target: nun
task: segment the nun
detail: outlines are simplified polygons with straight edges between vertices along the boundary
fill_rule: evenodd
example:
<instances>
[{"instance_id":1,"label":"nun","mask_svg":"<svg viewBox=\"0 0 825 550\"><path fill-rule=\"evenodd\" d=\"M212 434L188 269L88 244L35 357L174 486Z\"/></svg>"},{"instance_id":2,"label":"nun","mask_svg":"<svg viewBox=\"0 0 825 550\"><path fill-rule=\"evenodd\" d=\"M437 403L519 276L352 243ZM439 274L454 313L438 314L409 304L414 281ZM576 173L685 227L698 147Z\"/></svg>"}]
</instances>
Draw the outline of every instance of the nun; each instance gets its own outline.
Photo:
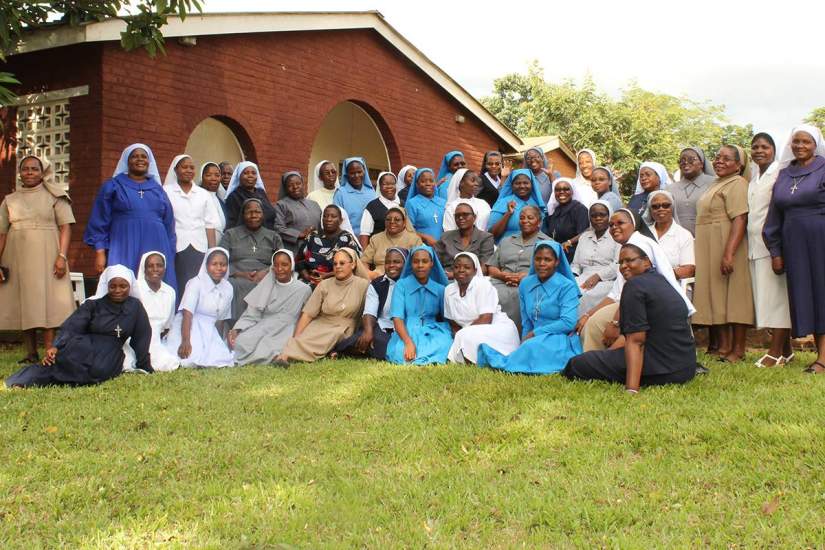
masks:
<instances>
[{"instance_id":1,"label":"nun","mask_svg":"<svg viewBox=\"0 0 825 550\"><path fill-rule=\"evenodd\" d=\"M402 207L405 203L412 184L415 172L418 167L411 165L406 165L397 173L397 193L401 203Z\"/></svg>"},{"instance_id":2,"label":"nun","mask_svg":"<svg viewBox=\"0 0 825 550\"><path fill-rule=\"evenodd\" d=\"M316 202L321 209L323 209L330 204L332 204L335 191L338 187L338 173L334 163L327 160L323 160L315 165L313 172L313 190L308 194L306 198Z\"/></svg>"},{"instance_id":3,"label":"nun","mask_svg":"<svg viewBox=\"0 0 825 550\"><path fill-rule=\"evenodd\" d=\"M716 175L709 160L705 155L702 149L697 147L687 147L680 152L679 163L680 180L669 187L674 199L674 213L680 221L681 225L695 236L696 206L699 199L714 181Z\"/></svg>"},{"instance_id":4,"label":"nun","mask_svg":"<svg viewBox=\"0 0 825 550\"><path fill-rule=\"evenodd\" d=\"M233 348L235 359L238 365L271 363L282 351L287 341L292 335L302 309L312 293L311 287L295 278L295 262L292 252L287 249L280 249L272 255L271 268L265 278L244 298L247 308L228 335L229 345Z\"/></svg>"},{"instance_id":5,"label":"nun","mask_svg":"<svg viewBox=\"0 0 825 550\"><path fill-rule=\"evenodd\" d=\"M542 194L539 184L531 170L527 169L519 169L511 172L504 184L500 190L498 199L492 208L488 224L487 231L493 235L497 243L508 236L520 233L519 220L520 211L526 206L531 205L537 207L540 214L540 221L545 215L547 201L542 200Z\"/></svg>"},{"instance_id":6,"label":"nun","mask_svg":"<svg viewBox=\"0 0 825 550\"><path fill-rule=\"evenodd\" d=\"M352 157L344 160L340 186L334 193L333 203L346 211L349 220L353 228L360 228L362 215L368 203L377 197L366 166L365 160L360 157Z\"/></svg>"},{"instance_id":7,"label":"nun","mask_svg":"<svg viewBox=\"0 0 825 550\"><path fill-rule=\"evenodd\" d=\"M466 167L466 163L464 155L461 151L455 150L449 152L442 158L436 180L435 194L446 201L447 199L448 185L453 175L460 169Z\"/></svg>"},{"instance_id":8,"label":"nun","mask_svg":"<svg viewBox=\"0 0 825 550\"><path fill-rule=\"evenodd\" d=\"M401 202L397 193L397 182L395 174L391 172L381 172L377 178L379 194L377 197L368 203L362 216L358 234L359 242L362 249L367 247L372 235L379 233L385 230L385 216L390 208L400 208Z\"/></svg>"},{"instance_id":9,"label":"nun","mask_svg":"<svg viewBox=\"0 0 825 550\"><path fill-rule=\"evenodd\" d=\"M304 180L298 171L288 171L281 176L281 189L278 201L274 206L275 212L274 229L281 237L285 246L295 254L301 242L306 240L310 234L320 232L322 212L317 203L304 197Z\"/></svg>"},{"instance_id":10,"label":"nun","mask_svg":"<svg viewBox=\"0 0 825 550\"><path fill-rule=\"evenodd\" d=\"M156 162L150 148L137 142L123 151L112 177L104 183L95 200L83 238L85 243L96 250L95 269L101 274L107 265L124 265L136 273L141 255L150 250L160 251L167 257L174 258L176 249L175 220L172 205L162 186ZM177 283L174 265L169 264L164 280L174 288Z\"/></svg>"},{"instance_id":11,"label":"nun","mask_svg":"<svg viewBox=\"0 0 825 550\"><path fill-rule=\"evenodd\" d=\"M444 291L444 316L449 322L453 332L454 341L448 353L448 360L457 363L477 363L478 346L483 343L503 355L508 355L517 349L520 343L519 335L515 324L500 308L497 291L483 274L481 265L477 256L471 252L459 252L453 260L453 270L454 280Z\"/></svg>"},{"instance_id":12,"label":"nun","mask_svg":"<svg viewBox=\"0 0 825 550\"><path fill-rule=\"evenodd\" d=\"M578 188L573 181L567 178L557 178L553 183L553 192L547 206L547 216L543 219L542 231L553 239L561 243L567 257L571 262L576 249L580 234L584 232L589 225L588 204L584 203Z\"/></svg>"},{"instance_id":13,"label":"nun","mask_svg":"<svg viewBox=\"0 0 825 550\"><path fill-rule=\"evenodd\" d=\"M617 275L617 259L620 246L610 235L608 231L609 221L613 212L610 205L607 201L597 200L590 206L589 215L590 226L580 236L571 267L582 294L579 305L579 317L604 299L610 290Z\"/></svg>"},{"instance_id":14,"label":"nun","mask_svg":"<svg viewBox=\"0 0 825 550\"><path fill-rule=\"evenodd\" d=\"M446 362L453 340L449 323L444 320L444 291L448 281L445 273L433 249L425 244L413 249L393 293L390 315L393 319L395 332L391 336L387 349L387 360L400 364L409 363L417 365L423 365Z\"/></svg>"},{"instance_id":15,"label":"nun","mask_svg":"<svg viewBox=\"0 0 825 550\"><path fill-rule=\"evenodd\" d=\"M695 271L694 237L689 231L680 225L680 221L674 209L674 197L669 191L659 190L651 193L648 199L647 207L643 216L643 220L650 229L654 238L660 245L667 256L674 271L676 278L680 280L694 277Z\"/></svg>"},{"instance_id":16,"label":"nun","mask_svg":"<svg viewBox=\"0 0 825 550\"><path fill-rule=\"evenodd\" d=\"M221 187L221 173L219 164L210 161L203 164L200 169L197 184L209 193L211 208L212 206L212 217L218 221L215 227L215 234L216 242L219 243L226 229L226 216L224 203L219 197L217 192Z\"/></svg>"},{"instance_id":17,"label":"nun","mask_svg":"<svg viewBox=\"0 0 825 550\"><path fill-rule=\"evenodd\" d=\"M552 184L554 177L554 172L547 159L546 155L541 147L535 146L526 150L523 157L523 169L528 170L537 183L539 188L539 196L542 204L546 205L552 195Z\"/></svg>"},{"instance_id":18,"label":"nun","mask_svg":"<svg viewBox=\"0 0 825 550\"><path fill-rule=\"evenodd\" d=\"M113 265L106 268L101 275L95 295L89 298L63 322L53 346L47 349L42 364L34 364L25 367L6 379L5 384L9 387L24 387L58 385L82 385L97 384L121 375L124 359L123 347L127 339L131 339L131 344L135 352L137 368L149 373L153 372L149 351L152 332L148 317L138 298L138 291L133 272L127 266Z\"/></svg>"},{"instance_id":19,"label":"nun","mask_svg":"<svg viewBox=\"0 0 825 550\"><path fill-rule=\"evenodd\" d=\"M225 202L227 222L226 227L230 229L243 223L242 208L245 202L250 199L259 199L263 213L263 226L270 230L274 228L275 211L267 196L265 187L261 177L259 167L254 163L245 161L239 163L233 172L227 191L227 197Z\"/></svg>"},{"instance_id":20,"label":"nun","mask_svg":"<svg viewBox=\"0 0 825 550\"><path fill-rule=\"evenodd\" d=\"M405 206L408 219L423 242L431 247L435 246L443 231L443 221L446 204L446 199L438 195L435 188L436 182L433 170L429 168L419 168L415 173L413 181Z\"/></svg>"},{"instance_id":21,"label":"nun","mask_svg":"<svg viewBox=\"0 0 825 550\"><path fill-rule=\"evenodd\" d=\"M535 246L529 275L519 285L519 295L521 307L522 345L510 354L502 353L490 344L482 343L478 351L478 365L514 373L531 374L552 374L561 371L569 359L583 352L579 338L573 331L576 324L580 293L573 274L560 244L553 240L539 241Z\"/></svg>"},{"instance_id":22,"label":"nun","mask_svg":"<svg viewBox=\"0 0 825 550\"><path fill-rule=\"evenodd\" d=\"M490 204L476 196L481 186L481 180L476 172L463 168L458 170L453 175L448 186L447 201L444 215L443 226L444 232L458 229L455 218L455 207L460 202L470 204L475 214L475 224L478 229L486 232L491 211Z\"/></svg>"},{"instance_id":23,"label":"nun","mask_svg":"<svg viewBox=\"0 0 825 550\"><path fill-rule=\"evenodd\" d=\"M666 189L669 182L669 178L667 170L661 163L648 161L641 164L634 193L629 202L628 207L637 219L641 218L646 208L650 193L660 189Z\"/></svg>"},{"instance_id":24,"label":"nun","mask_svg":"<svg viewBox=\"0 0 825 550\"><path fill-rule=\"evenodd\" d=\"M179 357L183 367L225 367L234 365L234 359L222 336L224 329L224 322L231 318L233 287L227 280L229 257L228 250L216 246L207 252L197 276L188 282L166 344L168 349Z\"/></svg>"}]
</instances>

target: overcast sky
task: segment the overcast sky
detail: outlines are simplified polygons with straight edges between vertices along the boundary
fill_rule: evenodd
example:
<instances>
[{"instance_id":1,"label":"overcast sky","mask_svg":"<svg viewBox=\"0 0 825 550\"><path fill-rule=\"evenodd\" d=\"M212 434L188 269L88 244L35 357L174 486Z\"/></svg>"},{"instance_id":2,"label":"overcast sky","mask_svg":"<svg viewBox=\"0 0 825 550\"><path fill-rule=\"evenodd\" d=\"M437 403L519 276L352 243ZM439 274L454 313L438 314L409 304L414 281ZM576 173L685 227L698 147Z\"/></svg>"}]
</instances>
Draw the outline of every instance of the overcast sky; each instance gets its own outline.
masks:
<instances>
[{"instance_id":1,"label":"overcast sky","mask_svg":"<svg viewBox=\"0 0 825 550\"><path fill-rule=\"evenodd\" d=\"M379 10L386 20L447 73L478 98L490 93L495 78L510 72L525 72L531 60L539 60L548 80L581 79L589 73L602 90L615 95L633 78L646 89L725 105L733 123L752 123L756 131L769 131L780 145L792 128L814 108L825 106L825 0L725 2L705 0L687 2L595 1L563 2L434 0L205 0L205 12L251 11L346 11Z\"/></svg>"}]
</instances>

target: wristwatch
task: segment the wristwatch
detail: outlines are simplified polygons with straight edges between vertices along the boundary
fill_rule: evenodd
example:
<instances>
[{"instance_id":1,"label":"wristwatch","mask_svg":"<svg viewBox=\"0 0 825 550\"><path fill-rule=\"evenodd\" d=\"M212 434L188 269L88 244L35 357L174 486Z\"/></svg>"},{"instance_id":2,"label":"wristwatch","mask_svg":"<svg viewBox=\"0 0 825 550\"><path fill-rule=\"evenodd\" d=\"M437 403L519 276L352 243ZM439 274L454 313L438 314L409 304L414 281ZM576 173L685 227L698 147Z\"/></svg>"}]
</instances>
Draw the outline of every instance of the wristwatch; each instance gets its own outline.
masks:
<instances>
[{"instance_id":1,"label":"wristwatch","mask_svg":"<svg viewBox=\"0 0 825 550\"><path fill-rule=\"evenodd\" d=\"M611 320L610 323L613 326L618 327L619 325L619 321L615 320Z\"/></svg>"}]
</instances>

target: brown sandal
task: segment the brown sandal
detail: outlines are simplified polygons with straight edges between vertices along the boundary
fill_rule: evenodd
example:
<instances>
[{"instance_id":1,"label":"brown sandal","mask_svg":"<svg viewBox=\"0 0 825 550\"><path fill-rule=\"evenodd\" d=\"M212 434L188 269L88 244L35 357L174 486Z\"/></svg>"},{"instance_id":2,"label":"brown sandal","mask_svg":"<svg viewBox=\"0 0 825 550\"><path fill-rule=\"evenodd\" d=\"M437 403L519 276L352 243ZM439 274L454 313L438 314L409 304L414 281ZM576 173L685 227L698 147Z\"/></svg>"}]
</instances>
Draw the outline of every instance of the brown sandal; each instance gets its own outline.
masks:
<instances>
[{"instance_id":1,"label":"brown sandal","mask_svg":"<svg viewBox=\"0 0 825 550\"><path fill-rule=\"evenodd\" d=\"M809 365L803 372L811 374L816 374L825 373L825 365L818 361L815 361Z\"/></svg>"}]
</instances>

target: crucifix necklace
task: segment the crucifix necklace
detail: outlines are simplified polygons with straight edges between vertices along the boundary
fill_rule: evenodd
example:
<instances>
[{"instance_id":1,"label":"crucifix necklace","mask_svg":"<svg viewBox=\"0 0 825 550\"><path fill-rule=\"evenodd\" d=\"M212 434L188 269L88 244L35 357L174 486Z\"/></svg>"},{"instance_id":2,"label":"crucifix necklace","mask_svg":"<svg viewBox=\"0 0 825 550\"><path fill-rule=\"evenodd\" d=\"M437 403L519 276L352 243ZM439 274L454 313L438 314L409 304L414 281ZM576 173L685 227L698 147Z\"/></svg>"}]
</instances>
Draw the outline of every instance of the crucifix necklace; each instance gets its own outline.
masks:
<instances>
[{"instance_id":1,"label":"crucifix necklace","mask_svg":"<svg viewBox=\"0 0 825 550\"><path fill-rule=\"evenodd\" d=\"M793 182L793 186L791 188L791 194L793 195L798 188L798 184L802 181L803 181L807 174L798 178L792 178Z\"/></svg>"},{"instance_id":2,"label":"crucifix necklace","mask_svg":"<svg viewBox=\"0 0 825 550\"><path fill-rule=\"evenodd\" d=\"M117 327L113 330L116 332L117 336L117 338L120 338L123 331L123 329L119 326L119 322L116 326Z\"/></svg>"},{"instance_id":3,"label":"crucifix necklace","mask_svg":"<svg viewBox=\"0 0 825 550\"><path fill-rule=\"evenodd\" d=\"M436 210L433 214L433 218L435 223L438 224L438 217L437 212Z\"/></svg>"},{"instance_id":4,"label":"crucifix necklace","mask_svg":"<svg viewBox=\"0 0 825 550\"><path fill-rule=\"evenodd\" d=\"M255 252L256 254L257 248L256 243L253 243L251 249L254 255Z\"/></svg>"},{"instance_id":5,"label":"crucifix necklace","mask_svg":"<svg viewBox=\"0 0 825 550\"><path fill-rule=\"evenodd\" d=\"M533 317L534 323L538 321L541 311L541 307L544 295L544 294L541 288L538 288L534 294L534 306Z\"/></svg>"},{"instance_id":6,"label":"crucifix necklace","mask_svg":"<svg viewBox=\"0 0 825 550\"><path fill-rule=\"evenodd\" d=\"M143 198L144 194L144 190L141 188L139 188L138 193L141 199Z\"/></svg>"}]
</instances>

